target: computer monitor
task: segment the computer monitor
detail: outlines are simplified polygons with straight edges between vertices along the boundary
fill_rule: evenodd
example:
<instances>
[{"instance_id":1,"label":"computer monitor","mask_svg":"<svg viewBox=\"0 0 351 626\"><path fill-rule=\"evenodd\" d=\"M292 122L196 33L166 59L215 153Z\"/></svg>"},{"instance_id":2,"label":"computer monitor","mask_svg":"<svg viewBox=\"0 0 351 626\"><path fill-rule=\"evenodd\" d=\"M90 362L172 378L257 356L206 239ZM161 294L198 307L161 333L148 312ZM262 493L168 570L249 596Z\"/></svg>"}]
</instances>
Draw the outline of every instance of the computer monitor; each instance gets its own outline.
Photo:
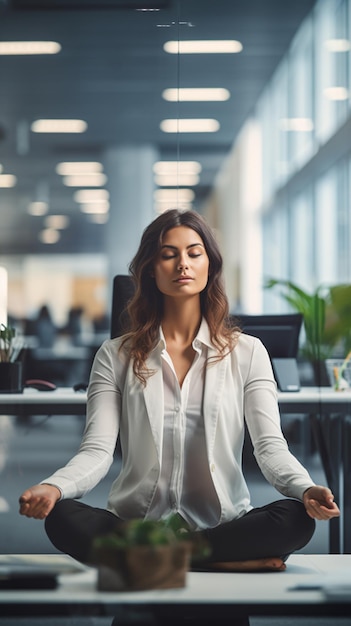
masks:
<instances>
[{"instance_id":1,"label":"computer monitor","mask_svg":"<svg viewBox=\"0 0 351 626\"><path fill-rule=\"evenodd\" d=\"M300 387L299 375L296 360L299 347L299 337L304 315L297 313L293 314L251 315L243 315L231 316L233 321L246 333L260 339L265 346L271 359L273 369L278 386L281 391L299 391Z\"/></svg>"},{"instance_id":2,"label":"computer monitor","mask_svg":"<svg viewBox=\"0 0 351 626\"><path fill-rule=\"evenodd\" d=\"M240 314L231 316L245 333L259 338L265 346L271 359L276 358L296 358L298 353L299 345L299 337L303 319L302 314L296 313L292 314L244 315Z\"/></svg>"}]
</instances>

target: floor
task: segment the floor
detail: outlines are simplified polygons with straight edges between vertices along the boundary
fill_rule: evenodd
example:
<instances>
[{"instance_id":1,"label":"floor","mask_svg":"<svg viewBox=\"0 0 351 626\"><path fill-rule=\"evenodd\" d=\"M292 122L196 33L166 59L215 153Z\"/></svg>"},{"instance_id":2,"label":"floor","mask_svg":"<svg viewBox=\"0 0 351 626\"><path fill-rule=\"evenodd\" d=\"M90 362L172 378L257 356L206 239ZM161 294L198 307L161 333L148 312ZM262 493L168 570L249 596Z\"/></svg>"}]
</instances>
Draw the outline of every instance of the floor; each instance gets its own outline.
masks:
<instances>
[{"instance_id":1,"label":"floor","mask_svg":"<svg viewBox=\"0 0 351 626\"><path fill-rule=\"evenodd\" d=\"M18 513L18 497L25 488L43 479L69 459L77 449L84 425L84 418L75 416L56 416L46 417L36 416L23 420L14 417L0 416L0 523L1 527L0 540L0 553L51 553L56 551L46 537L43 527L43 522L21 517ZM317 453L311 449L310 442L301 441L301 420L292 416L283 416L283 427L292 451L306 465L315 481L320 483L325 481ZM0 626L84 626L110 626L112 619L107 617L63 618L10 618L0 615ZM251 492L253 504L258 506L277 497L276 491L264 481L252 459L248 447L245 457L246 474ZM251 618L250 622L251 626L314 626L332 626L336 623L340 626L351 626L351 618L319 618L315 620L311 618ZM111 481L118 471L118 461L116 460L107 477L83 500L95 506L104 506ZM315 534L311 541L301 552L308 553L328 553L328 524L318 521Z\"/></svg>"}]
</instances>

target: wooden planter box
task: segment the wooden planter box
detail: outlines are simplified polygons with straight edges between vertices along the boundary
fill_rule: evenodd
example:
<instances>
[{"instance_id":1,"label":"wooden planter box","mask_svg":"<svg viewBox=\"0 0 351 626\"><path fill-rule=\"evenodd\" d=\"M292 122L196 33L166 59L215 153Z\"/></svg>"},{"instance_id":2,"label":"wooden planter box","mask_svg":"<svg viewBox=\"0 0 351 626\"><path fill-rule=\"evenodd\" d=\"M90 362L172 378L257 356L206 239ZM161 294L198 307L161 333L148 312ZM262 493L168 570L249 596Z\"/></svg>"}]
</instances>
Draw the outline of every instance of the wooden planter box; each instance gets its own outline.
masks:
<instances>
[{"instance_id":1,"label":"wooden planter box","mask_svg":"<svg viewBox=\"0 0 351 626\"><path fill-rule=\"evenodd\" d=\"M186 575L189 567L191 552L191 544L187 542L180 542L172 545L146 546L135 546L125 549L98 548L94 553L94 561L97 565L98 573L98 589L102 591L130 591L184 587L186 583Z\"/></svg>"}]
</instances>

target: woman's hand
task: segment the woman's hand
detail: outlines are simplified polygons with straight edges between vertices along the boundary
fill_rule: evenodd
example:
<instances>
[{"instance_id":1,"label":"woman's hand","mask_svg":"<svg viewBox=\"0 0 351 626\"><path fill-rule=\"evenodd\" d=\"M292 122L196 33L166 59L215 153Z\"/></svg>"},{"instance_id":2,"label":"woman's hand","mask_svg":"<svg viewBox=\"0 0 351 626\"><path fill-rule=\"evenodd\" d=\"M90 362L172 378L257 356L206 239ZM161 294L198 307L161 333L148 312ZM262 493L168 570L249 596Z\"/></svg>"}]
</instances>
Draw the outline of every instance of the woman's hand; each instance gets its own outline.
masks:
<instances>
[{"instance_id":1,"label":"woman's hand","mask_svg":"<svg viewBox=\"0 0 351 626\"><path fill-rule=\"evenodd\" d=\"M303 502L306 510L309 516L318 520L328 520L334 517L338 517L340 514L340 510L334 501L334 497L330 489L326 487L316 485L309 488L303 493Z\"/></svg>"},{"instance_id":2,"label":"woman's hand","mask_svg":"<svg viewBox=\"0 0 351 626\"><path fill-rule=\"evenodd\" d=\"M60 490L55 486L47 484L39 484L31 487L22 494L19 499L20 506L19 513L28 517L32 517L36 519L45 519L61 496Z\"/></svg>"}]
</instances>

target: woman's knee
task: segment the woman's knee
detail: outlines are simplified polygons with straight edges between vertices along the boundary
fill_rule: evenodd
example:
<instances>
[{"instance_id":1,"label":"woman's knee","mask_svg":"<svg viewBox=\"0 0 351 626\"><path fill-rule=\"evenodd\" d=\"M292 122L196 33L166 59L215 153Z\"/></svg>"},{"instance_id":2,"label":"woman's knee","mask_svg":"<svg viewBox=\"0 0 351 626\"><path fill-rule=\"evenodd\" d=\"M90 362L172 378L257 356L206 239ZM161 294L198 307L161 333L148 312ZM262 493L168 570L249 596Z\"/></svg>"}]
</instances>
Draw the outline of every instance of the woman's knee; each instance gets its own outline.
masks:
<instances>
[{"instance_id":1,"label":"woman's knee","mask_svg":"<svg viewBox=\"0 0 351 626\"><path fill-rule=\"evenodd\" d=\"M295 543L294 550L302 549L311 539L315 531L315 520L308 515L302 502L297 500L288 499L281 501L281 505L286 509L287 513L285 516L285 523L290 536Z\"/></svg>"},{"instance_id":2,"label":"woman's knee","mask_svg":"<svg viewBox=\"0 0 351 626\"><path fill-rule=\"evenodd\" d=\"M80 561L84 562L87 556L88 549L83 534L80 529L79 520L75 515L76 511L82 505L74 500L67 499L58 502L45 520L45 530L48 537L51 542L58 550L71 556Z\"/></svg>"}]
</instances>

